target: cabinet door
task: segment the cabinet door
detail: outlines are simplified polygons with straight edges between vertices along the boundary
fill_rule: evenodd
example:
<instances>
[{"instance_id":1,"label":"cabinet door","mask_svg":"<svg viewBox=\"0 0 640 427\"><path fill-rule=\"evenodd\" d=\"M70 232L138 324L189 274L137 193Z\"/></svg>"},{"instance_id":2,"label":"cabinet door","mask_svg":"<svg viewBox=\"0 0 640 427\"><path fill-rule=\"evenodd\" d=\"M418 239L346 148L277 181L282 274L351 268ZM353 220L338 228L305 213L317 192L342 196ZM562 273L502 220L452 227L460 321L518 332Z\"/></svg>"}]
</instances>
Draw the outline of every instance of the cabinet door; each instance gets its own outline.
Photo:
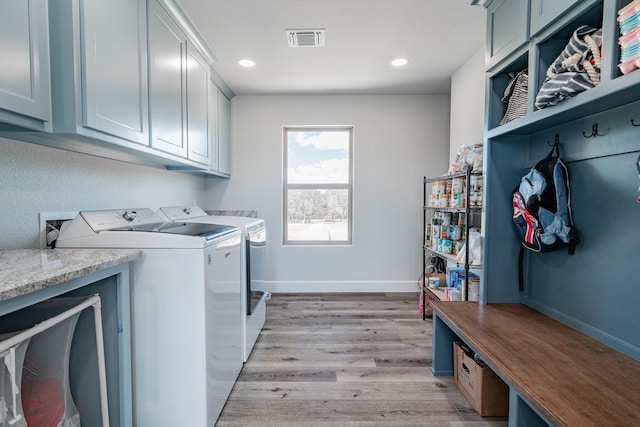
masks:
<instances>
[{"instance_id":1,"label":"cabinet door","mask_svg":"<svg viewBox=\"0 0 640 427\"><path fill-rule=\"evenodd\" d=\"M222 96L212 80L209 83L209 127L210 153L210 170L214 171L218 171L219 167L218 140L218 96Z\"/></svg>"},{"instance_id":2,"label":"cabinet door","mask_svg":"<svg viewBox=\"0 0 640 427\"><path fill-rule=\"evenodd\" d=\"M218 164L218 171L225 174L230 174L231 170L231 108L230 101L220 90L218 93L218 128L218 153L219 157Z\"/></svg>"},{"instance_id":3,"label":"cabinet door","mask_svg":"<svg viewBox=\"0 0 640 427\"><path fill-rule=\"evenodd\" d=\"M201 53L191 43L187 43L187 127L188 155L189 159L208 165L210 164L210 147L208 125L208 111L209 105L208 101L209 91L208 87L210 79L209 70L209 65Z\"/></svg>"},{"instance_id":4,"label":"cabinet door","mask_svg":"<svg viewBox=\"0 0 640 427\"><path fill-rule=\"evenodd\" d=\"M564 12L576 3L579 0L531 0L530 17L530 23L531 27L530 32L532 36L536 34Z\"/></svg>"},{"instance_id":5,"label":"cabinet door","mask_svg":"<svg viewBox=\"0 0 640 427\"><path fill-rule=\"evenodd\" d=\"M100 1L84 0L81 9L82 17L81 21L83 64L82 74L83 88L83 126L139 143L148 145L148 111L146 25L146 2L138 0L120 0Z\"/></svg>"},{"instance_id":6,"label":"cabinet door","mask_svg":"<svg viewBox=\"0 0 640 427\"><path fill-rule=\"evenodd\" d=\"M528 28L529 20L528 16L529 6L529 0L495 0L489 4L487 11L487 65L489 68L523 45L528 39Z\"/></svg>"},{"instance_id":7,"label":"cabinet door","mask_svg":"<svg viewBox=\"0 0 640 427\"><path fill-rule=\"evenodd\" d=\"M27 1L2 1L0 17L0 58L4 58L0 67L0 111L4 110L46 122L51 122L48 17L47 0L29 0ZM22 124L17 122L13 124Z\"/></svg>"},{"instance_id":8,"label":"cabinet door","mask_svg":"<svg viewBox=\"0 0 640 427\"><path fill-rule=\"evenodd\" d=\"M186 37L161 5L156 1L149 1L148 29L149 33L149 72L151 135L151 146L159 150L186 158L187 154L186 123L186 99L184 87L185 80L184 75L186 68Z\"/></svg>"}]
</instances>

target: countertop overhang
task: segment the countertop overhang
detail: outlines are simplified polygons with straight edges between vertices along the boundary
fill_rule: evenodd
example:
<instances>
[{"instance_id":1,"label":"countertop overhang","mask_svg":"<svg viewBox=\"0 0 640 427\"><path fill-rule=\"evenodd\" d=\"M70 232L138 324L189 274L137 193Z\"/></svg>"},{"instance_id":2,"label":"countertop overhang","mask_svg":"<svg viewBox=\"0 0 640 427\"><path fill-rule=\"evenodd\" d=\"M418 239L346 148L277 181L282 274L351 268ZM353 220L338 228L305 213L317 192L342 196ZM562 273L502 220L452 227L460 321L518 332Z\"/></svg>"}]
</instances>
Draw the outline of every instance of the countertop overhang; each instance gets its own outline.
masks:
<instances>
[{"instance_id":1,"label":"countertop overhang","mask_svg":"<svg viewBox=\"0 0 640 427\"><path fill-rule=\"evenodd\" d=\"M142 255L142 251L130 249L20 249L16 250L0 250L0 301L4 301L89 274L121 264L135 260Z\"/></svg>"}]
</instances>

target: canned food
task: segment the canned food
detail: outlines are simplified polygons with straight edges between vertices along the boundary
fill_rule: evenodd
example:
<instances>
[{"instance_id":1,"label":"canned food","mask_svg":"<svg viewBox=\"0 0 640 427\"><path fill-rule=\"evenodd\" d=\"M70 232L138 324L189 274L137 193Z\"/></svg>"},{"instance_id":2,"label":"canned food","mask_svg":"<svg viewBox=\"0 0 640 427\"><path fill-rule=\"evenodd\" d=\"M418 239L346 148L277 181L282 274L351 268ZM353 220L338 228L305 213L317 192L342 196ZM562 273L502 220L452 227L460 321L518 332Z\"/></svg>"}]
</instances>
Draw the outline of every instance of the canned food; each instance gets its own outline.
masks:
<instances>
[{"instance_id":1,"label":"canned food","mask_svg":"<svg viewBox=\"0 0 640 427\"><path fill-rule=\"evenodd\" d=\"M452 241L448 239L442 239L442 247L441 252L445 254L451 254L452 250Z\"/></svg>"},{"instance_id":2,"label":"canned food","mask_svg":"<svg viewBox=\"0 0 640 427\"><path fill-rule=\"evenodd\" d=\"M438 225L432 225L431 230L431 236L432 240L436 240L437 242L437 239L441 238L441 234L442 226Z\"/></svg>"},{"instance_id":3,"label":"canned food","mask_svg":"<svg viewBox=\"0 0 640 427\"><path fill-rule=\"evenodd\" d=\"M461 178L453 178L452 181L451 193L462 193L464 188L464 180Z\"/></svg>"},{"instance_id":4,"label":"canned food","mask_svg":"<svg viewBox=\"0 0 640 427\"><path fill-rule=\"evenodd\" d=\"M453 225L451 226L450 227L450 238L455 241L461 240L462 236L462 227Z\"/></svg>"},{"instance_id":5,"label":"canned food","mask_svg":"<svg viewBox=\"0 0 640 427\"><path fill-rule=\"evenodd\" d=\"M447 226L448 226L451 224L452 218L452 213L450 212L442 212L441 215L442 221L442 225Z\"/></svg>"},{"instance_id":6,"label":"canned food","mask_svg":"<svg viewBox=\"0 0 640 427\"><path fill-rule=\"evenodd\" d=\"M464 194L462 193L458 193L454 192L452 195L451 200L451 207L454 208L463 208L464 206Z\"/></svg>"},{"instance_id":7,"label":"canned food","mask_svg":"<svg viewBox=\"0 0 640 427\"><path fill-rule=\"evenodd\" d=\"M474 192L477 191L478 191L479 187L478 179L480 178L482 178L477 175L471 175L470 180L470 191ZM480 183L480 187L481 189L481 185Z\"/></svg>"}]
</instances>

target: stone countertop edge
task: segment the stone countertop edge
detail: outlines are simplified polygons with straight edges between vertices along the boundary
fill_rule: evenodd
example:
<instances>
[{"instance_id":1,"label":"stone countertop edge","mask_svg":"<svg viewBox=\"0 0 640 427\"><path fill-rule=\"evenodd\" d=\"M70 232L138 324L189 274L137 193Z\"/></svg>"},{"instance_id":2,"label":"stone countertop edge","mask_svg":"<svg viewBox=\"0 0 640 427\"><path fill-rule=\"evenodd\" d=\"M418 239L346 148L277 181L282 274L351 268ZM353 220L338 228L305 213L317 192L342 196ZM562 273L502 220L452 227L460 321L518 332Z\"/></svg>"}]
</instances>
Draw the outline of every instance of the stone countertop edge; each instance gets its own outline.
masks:
<instances>
[{"instance_id":1,"label":"stone countertop edge","mask_svg":"<svg viewBox=\"0 0 640 427\"><path fill-rule=\"evenodd\" d=\"M64 282L108 268L134 260L142 255L142 251L135 249L19 249L15 250L0 250L0 302Z\"/></svg>"}]
</instances>

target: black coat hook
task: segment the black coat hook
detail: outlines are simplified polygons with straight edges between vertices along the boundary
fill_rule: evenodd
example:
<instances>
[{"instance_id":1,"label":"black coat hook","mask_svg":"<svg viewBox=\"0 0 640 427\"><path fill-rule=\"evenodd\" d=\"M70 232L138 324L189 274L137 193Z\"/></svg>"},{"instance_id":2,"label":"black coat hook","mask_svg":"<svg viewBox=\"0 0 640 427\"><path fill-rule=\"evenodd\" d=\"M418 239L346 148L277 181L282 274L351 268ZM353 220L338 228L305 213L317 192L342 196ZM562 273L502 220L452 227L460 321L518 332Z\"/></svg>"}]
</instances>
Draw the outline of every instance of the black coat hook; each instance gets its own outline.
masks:
<instances>
[{"instance_id":1,"label":"black coat hook","mask_svg":"<svg viewBox=\"0 0 640 427\"><path fill-rule=\"evenodd\" d=\"M589 138L598 136L602 136L605 134L602 134L598 133L598 125L599 124L595 123L592 125L592 129L591 134L587 134L584 132L583 131L583 135L585 138Z\"/></svg>"},{"instance_id":2,"label":"black coat hook","mask_svg":"<svg viewBox=\"0 0 640 427\"><path fill-rule=\"evenodd\" d=\"M633 120L635 119L632 119L630 120L632 125L635 127L640 127L640 123L637 123Z\"/></svg>"},{"instance_id":3,"label":"black coat hook","mask_svg":"<svg viewBox=\"0 0 640 427\"><path fill-rule=\"evenodd\" d=\"M555 134L555 139L553 144L548 141L547 140L547 145L550 147L555 147L553 146L559 145L559 134Z\"/></svg>"}]
</instances>

